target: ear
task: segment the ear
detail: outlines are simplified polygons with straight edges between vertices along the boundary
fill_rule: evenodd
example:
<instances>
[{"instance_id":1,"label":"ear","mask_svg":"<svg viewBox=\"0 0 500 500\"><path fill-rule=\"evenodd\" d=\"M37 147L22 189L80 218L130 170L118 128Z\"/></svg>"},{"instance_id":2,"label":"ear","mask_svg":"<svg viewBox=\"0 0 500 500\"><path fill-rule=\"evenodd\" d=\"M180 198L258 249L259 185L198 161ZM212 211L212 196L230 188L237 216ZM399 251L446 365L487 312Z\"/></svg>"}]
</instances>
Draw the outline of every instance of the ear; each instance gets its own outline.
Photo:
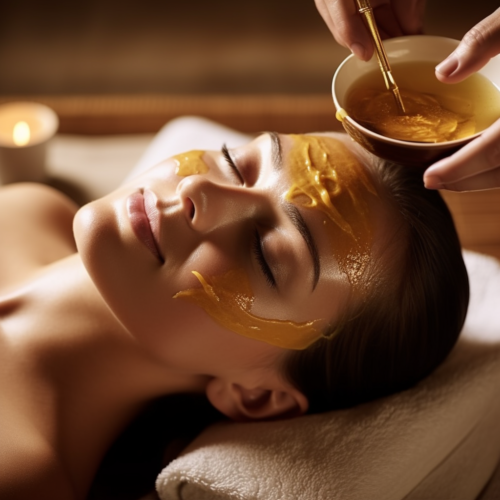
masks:
<instances>
[{"instance_id":1,"label":"ear","mask_svg":"<svg viewBox=\"0 0 500 500\"><path fill-rule=\"evenodd\" d=\"M241 421L278 418L288 418L300 415L306 412L308 407L307 398L298 390L284 382L278 387L268 389L263 387L246 387L237 383L219 378L214 378L207 384L206 395L213 406L222 413L234 420Z\"/></svg>"}]
</instances>

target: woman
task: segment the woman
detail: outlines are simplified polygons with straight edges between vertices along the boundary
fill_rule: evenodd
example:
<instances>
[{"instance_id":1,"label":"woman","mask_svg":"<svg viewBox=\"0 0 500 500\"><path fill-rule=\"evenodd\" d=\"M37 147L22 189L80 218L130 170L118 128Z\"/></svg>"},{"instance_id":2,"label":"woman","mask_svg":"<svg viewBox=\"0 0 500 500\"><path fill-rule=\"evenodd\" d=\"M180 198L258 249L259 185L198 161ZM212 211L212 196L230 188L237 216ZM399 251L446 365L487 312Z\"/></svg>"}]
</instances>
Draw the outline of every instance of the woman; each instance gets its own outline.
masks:
<instances>
[{"instance_id":1,"label":"woman","mask_svg":"<svg viewBox=\"0 0 500 500\"><path fill-rule=\"evenodd\" d=\"M464 322L468 297L468 283L453 222L438 194L424 190L419 174L398 166L384 164L363 152L343 135L285 136L270 133L234 150L194 152L167 160L107 196L78 209L60 194L42 186L16 185L3 188L0 195L0 223L4 234L0 251L1 384L0 469L0 498L72 499L85 497L102 457L118 434L149 402L161 396L182 393L205 393L214 407L234 420L281 418L352 405L409 387L434 369L450 351Z\"/></svg>"}]
</instances>

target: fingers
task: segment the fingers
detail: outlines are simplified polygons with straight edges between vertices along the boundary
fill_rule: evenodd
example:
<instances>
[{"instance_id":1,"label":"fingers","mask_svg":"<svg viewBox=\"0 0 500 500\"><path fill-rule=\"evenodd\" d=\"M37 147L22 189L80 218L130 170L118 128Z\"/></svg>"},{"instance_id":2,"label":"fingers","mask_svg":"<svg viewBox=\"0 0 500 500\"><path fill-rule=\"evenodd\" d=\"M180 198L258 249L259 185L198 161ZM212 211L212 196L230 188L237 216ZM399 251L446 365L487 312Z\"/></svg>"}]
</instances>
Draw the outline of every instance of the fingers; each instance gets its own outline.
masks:
<instances>
[{"instance_id":1,"label":"fingers","mask_svg":"<svg viewBox=\"0 0 500 500\"><path fill-rule=\"evenodd\" d=\"M315 0L317 8L337 42L341 45L351 50L356 56L362 60L369 60L373 53L373 45L369 34L357 9L355 0Z\"/></svg>"},{"instance_id":2,"label":"fingers","mask_svg":"<svg viewBox=\"0 0 500 500\"><path fill-rule=\"evenodd\" d=\"M363 60L368 60L372 57L374 48L371 37L358 10L356 0L315 0L317 8L337 42L341 45L349 49L359 58ZM398 36L422 33L422 26L425 0L371 0L371 4L382 39Z\"/></svg>"},{"instance_id":3,"label":"fingers","mask_svg":"<svg viewBox=\"0 0 500 500\"><path fill-rule=\"evenodd\" d=\"M426 0L405 0L401 1L392 1L392 7L395 16L404 35L412 35L421 34L423 31L423 23Z\"/></svg>"},{"instance_id":4,"label":"fingers","mask_svg":"<svg viewBox=\"0 0 500 500\"><path fill-rule=\"evenodd\" d=\"M440 161L428 169L424 175L425 186L431 189L445 189L457 191L465 191L489 189L500 186L500 119L478 138L467 145L450 157ZM456 83L482 68L489 60L500 52L500 8L469 31L455 50L446 60L436 67L436 77L444 83Z\"/></svg>"},{"instance_id":5,"label":"fingers","mask_svg":"<svg viewBox=\"0 0 500 500\"><path fill-rule=\"evenodd\" d=\"M424 185L430 189L444 189L460 191L488 189L500 187L500 119L479 137L448 158L441 160L425 171L424 176Z\"/></svg>"},{"instance_id":6,"label":"fingers","mask_svg":"<svg viewBox=\"0 0 500 500\"><path fill-rule=\"evenodd\" d=\"M470 30L464 37L455 51L436 67L436 77L441 81L445 83L456 83L461 81L474 72L482 68L489 60L500 52L500 8Z\"/></svg>"},{"instance_id":7,"label":"fingers","mask_svg":"<svg viewBox=\"0 0 500 500\"><path fill-rule=\"evenodd\" d=\"M500 187L500 167L490 170L464 180L448 184L442 188L451 191L463 192L468 191L475 191L486 190Z\"/></svg>"}]
</instances>

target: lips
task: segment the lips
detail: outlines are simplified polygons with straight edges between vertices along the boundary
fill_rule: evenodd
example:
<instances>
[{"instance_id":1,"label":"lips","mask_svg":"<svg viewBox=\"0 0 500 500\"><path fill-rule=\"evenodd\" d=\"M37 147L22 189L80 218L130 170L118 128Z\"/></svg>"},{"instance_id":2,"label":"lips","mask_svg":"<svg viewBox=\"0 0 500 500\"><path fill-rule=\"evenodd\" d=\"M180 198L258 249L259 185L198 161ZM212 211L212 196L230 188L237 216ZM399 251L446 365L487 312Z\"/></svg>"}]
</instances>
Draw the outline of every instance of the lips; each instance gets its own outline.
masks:
<instances>
[{"instance_id":1,"label":"lips","mask_svg":"<svg viewBox=\"0 0 500 500\"><path fill-rule=\"evenodd\" d=\"M165 260L160 251L157 238L159 237L159 213L156 207L156 199L155 194L148 190L144 190L144 193L140 192L136 192L129 196L127 200L127 211L132 228L136 236L155 257L159 262L163 264Z\"/></svg>"}]
</instances>

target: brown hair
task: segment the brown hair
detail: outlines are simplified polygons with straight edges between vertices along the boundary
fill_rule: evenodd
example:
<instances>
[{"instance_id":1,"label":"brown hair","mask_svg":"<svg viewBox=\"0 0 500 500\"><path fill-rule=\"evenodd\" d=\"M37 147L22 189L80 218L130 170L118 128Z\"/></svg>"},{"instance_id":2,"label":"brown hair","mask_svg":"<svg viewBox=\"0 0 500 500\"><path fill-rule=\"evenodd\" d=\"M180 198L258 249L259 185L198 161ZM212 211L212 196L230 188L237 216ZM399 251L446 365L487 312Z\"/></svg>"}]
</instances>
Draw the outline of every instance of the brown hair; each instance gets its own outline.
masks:
<instances>
[{"instance_id":1,"label":"brown hair","mask_svg":"<svg viewBox=\"0 0 500 500\"><path fill-rule=\"evenodd\" d=\"M394 237L379 259L378 279L374 280L367 300L352 304L328 334L304 351L294 351L284 359L284 374L309 400L309 412L315 412L348 407L408 388L429 374L443 361L454 345L465 320L469 296L469 284L458 238L450 212L438 192L425 189L422 182L422 171L386 162L377 162L371 170L396 219Z\"/></svg>"}]
</instances>

